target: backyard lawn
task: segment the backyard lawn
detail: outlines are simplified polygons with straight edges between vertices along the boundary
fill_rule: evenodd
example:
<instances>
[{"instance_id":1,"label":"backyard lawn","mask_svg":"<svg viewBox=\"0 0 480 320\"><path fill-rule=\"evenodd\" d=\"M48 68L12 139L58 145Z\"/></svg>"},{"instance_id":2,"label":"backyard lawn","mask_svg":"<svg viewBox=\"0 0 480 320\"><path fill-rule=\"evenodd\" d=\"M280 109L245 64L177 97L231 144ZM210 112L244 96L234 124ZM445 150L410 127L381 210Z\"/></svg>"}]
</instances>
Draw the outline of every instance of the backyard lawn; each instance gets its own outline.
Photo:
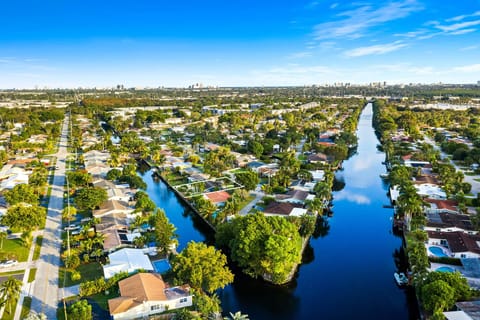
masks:
<instances>
[{"instance_id":1,"label":"backyard lawn","mask_svg":"<svg viewBox=\"0 0 480 320\"><path fill-rule=\"evenodd\" d=\"M0 259L14 259L20 262L27 261L28 258L29 248L25 247L21 239L4 239L3 242L3 246L0 250Z\"/></svg>"},{"instance_id":2,"label":"backyard lawn","mask_svg":"<svg viewBox=\"0 0 480 320\"><path fill-rule=\"evenodd\" d=\"M64 280L65 282L65 287L76 285L86 281L93 280L103 276L103 269L100 263L96 262L90 263L81 265L75 270L81 273L81 279L72 282L71 278L72 270L61 267L59 269L59 287L64 287Z\"/></svg>"}]
</instances>

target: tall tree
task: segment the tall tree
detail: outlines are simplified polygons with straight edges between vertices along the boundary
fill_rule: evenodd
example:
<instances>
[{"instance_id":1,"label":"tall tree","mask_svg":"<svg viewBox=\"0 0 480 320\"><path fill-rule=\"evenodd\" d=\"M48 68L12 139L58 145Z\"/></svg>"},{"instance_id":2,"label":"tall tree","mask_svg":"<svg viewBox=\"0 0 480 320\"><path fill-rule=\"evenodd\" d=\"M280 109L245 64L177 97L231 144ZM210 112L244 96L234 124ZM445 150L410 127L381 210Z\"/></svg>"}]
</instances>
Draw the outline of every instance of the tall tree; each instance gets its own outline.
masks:
<instances>
[{"instance_id":1,"label":"tall tree","mask_svg":"<svg viewBox=\"0 0 480 320\"><path fill-rule=\"evenodd\" d=\"M3 282L0 286L0 298L3 304L7 304L9 308L8 309L10 316L12 313L12 306L14 306L18 300L21 290L22 285L22 281L17 279L10 275L7 280Z\"/></svg>"},{"instance_id":2,"label":"tall tree","mask_svg":"<svg viewBox=\"0 0 480 320\"><path fill-rule=\"evenodd\" d=\"M172 268L177 282L190 284L193 288L201 290L205 292L212 293L216 290L224 287L232 282L234 277L227 265L227 260L225 255L211 246L201 243L189 242L184 250L172 260Z\"/></svg>"},{"instance_id":3,"label":"tall tree","mask_svg":"<svg viewBox=\"0 0 480 320\"><path fill-rule=\"evenodd\" d=\"M82 189L77 192L74 199L76 206L80 209L94 209L102 203L108 199L106 190L98 187L88 187Z\"/></svg>"},{"instance_id":4,"label":"tall tree","mask_svg":"<svg viewBox=\"0 0 480 320\"><path fill-rule=\"evenodd\" d=\"M10 190L5 191L3 195L5 199L9 205L14 205L19 203L38 204L38 196L35 192L35 189L31 186L27 184L18 184Z\"/></svg>"},{"instance_id":5,"label":"tall tree","mask_svg":"<svg viewBox=\"0 0 480 320\"><path fill-rule=\"evenodd\" d=\"M154 229L155 239L159 252L163 254L167 254L172 244L176 244L178 236L175 232L176 230L175 226L169 221L165 213L162 209L157 209L150 217L150 224Z\"/></svg>"}]
</instances>

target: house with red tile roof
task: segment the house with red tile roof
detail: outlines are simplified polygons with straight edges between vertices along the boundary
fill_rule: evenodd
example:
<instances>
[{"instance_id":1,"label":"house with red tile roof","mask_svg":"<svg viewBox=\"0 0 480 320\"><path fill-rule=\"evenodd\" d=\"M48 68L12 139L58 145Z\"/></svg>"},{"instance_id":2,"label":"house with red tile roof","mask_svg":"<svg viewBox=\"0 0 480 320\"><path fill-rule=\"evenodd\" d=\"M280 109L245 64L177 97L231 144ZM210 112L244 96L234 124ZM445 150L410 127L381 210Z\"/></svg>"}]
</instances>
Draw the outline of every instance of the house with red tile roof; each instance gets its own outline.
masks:
<instances>
[{"instance_id":1,"label":"house with red tile roof","mask_svg":"<svg viewBox=\"0 0 480 320\"><path fill-rule=\"evenodd\" d=\"M220 206L224 205L226 201L230 198L230 194L228 192L224 191L214 191L216 192L212 192L204 194L204 197L214 203L215 205Z\"/></svg>"}]
</instances>

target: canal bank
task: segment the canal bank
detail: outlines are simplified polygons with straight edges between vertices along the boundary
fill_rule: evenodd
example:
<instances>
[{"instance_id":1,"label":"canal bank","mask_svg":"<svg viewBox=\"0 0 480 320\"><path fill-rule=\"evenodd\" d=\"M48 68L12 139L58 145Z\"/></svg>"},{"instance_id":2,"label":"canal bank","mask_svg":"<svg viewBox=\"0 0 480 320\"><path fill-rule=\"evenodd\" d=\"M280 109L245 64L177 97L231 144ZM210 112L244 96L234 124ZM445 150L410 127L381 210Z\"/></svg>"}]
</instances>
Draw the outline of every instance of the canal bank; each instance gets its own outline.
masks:
<instances>
[{"instance_id":1,"label":"canal bank","mask_svg":"<svg viewBox=\"0 0 480 320\"><path fill-rule=\"evenodd\" d=\"M386 195L387 187L378 176L385 171L383 164L384 154L377 150L378 141L371 124L372 108L370 104L362 112L359 123L357 153L343 163L343 169L337 173L337 178L345 182L345 188L334 193L333 208L334 215L326 221L320 232L312 237L303 255L303 262L291 284L284 286L274 286L260 280L253 280L236 269L234 283L218 293L225 313L240 310L254 319L416 319L417 315L414 296L396 286L393 275L401 258L402 239L392 233L392 209L382 207L389 201ZM170 220L177 228L180 251L189 240L212 242L212 233L207 226L188 210L162 181L154 181L149 171L142 175L148 186L147 192L159 207L163 208Z\"/></svg>"}]
</instances>

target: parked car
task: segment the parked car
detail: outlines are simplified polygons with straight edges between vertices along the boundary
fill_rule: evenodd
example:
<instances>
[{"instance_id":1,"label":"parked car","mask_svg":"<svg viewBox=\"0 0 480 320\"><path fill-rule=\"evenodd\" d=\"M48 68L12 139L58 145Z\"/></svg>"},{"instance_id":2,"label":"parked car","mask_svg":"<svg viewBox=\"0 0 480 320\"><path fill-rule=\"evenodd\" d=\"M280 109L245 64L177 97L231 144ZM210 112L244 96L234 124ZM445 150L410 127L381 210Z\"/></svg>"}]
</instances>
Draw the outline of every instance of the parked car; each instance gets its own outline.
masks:
<instances>
[{"instance_id":1,"label":"parked car","mask_svg":"<svg viewBox=\"0 0 480 320\"><path fill-rule=\"evenodd\" d=\"M70 231L79 230L80 228L80 226L75 225L71 225L64 228L65 231Z\"/></svg>"},{"instance_id":2,"label":"parked car","mask_svg":"<svg viewBox=\"0 0 480 320\"><path fill-rule=\"evenodd\" d=\"M19 262L16 260L4 260L0 261L0 267L2 268L14 266Z\"/></svg>"}]
</instances>

